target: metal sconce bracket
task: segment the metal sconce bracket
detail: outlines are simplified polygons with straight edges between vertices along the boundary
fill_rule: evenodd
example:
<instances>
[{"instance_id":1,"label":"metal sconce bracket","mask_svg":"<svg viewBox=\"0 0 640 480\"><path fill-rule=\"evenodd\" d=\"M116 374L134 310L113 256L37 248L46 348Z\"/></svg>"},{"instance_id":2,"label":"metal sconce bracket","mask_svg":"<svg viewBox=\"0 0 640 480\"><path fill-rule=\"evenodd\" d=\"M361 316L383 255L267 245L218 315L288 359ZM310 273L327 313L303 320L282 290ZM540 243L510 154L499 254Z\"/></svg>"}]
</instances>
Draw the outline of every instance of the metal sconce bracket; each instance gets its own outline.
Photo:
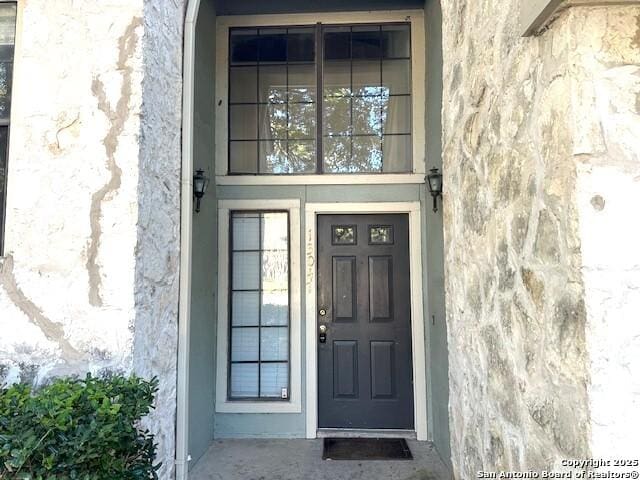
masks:
<instances>
[{"instance_id":1,"label":"metal sconce bracket","mask_svg":"<svg viewBox=\"0 0 640 480\"><path fill-rule=\"evenodd\" d=\"M443 179L441 174L438 168L434 167L430 171L430 172L427 176L427 182L429 190L433 198L433 211L436 212L438 211L437 204L437 198L442 197L443 185Z\"/></svg>"}]
</instances>

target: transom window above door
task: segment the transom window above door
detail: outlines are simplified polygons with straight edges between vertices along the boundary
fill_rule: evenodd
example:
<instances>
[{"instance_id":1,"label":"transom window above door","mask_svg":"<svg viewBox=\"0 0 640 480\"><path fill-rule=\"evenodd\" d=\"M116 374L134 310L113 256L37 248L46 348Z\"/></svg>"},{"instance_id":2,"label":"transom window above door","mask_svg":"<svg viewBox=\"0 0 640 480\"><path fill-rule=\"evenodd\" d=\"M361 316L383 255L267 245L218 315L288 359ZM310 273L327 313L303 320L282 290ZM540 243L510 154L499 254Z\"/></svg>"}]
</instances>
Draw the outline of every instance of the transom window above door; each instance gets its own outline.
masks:
<instances>
[{"instance_id":1,"label":"transom window above door","mask_svg":"<svg viewBox=\"0 0 640 480\"><path fill-rule=\"evenodd\" d=\"M229 111L228 134L229 174L275 174L408 173L412 171L411 31L409 23L383 23L371 25L319 25L306 27L230 28L229 33Z\"/></svg>"}]
</instances>

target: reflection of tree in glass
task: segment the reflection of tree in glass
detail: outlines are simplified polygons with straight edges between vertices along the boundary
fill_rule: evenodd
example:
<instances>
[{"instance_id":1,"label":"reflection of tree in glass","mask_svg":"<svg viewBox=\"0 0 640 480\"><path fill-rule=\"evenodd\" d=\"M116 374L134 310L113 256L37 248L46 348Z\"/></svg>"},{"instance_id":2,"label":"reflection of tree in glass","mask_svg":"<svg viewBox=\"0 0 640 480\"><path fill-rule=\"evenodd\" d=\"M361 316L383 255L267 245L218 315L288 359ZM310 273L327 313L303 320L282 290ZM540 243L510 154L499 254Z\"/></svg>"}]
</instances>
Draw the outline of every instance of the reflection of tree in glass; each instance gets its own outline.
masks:
<instances>
[{"instance_id":1,"label":"reflection of tree in glass","mask_svg":"<svg viewBox=\"0 0 640 480\"><path fill-rule=\"evenodd\" d=\"M340 173L371 172L379 172L383 170L382 137L384 130L384 125L388 118L389 92L387 88L373 87L362 87L358 92L366 96L351 97L326 97L324 107L325 119L327 126L325 132L329 138L325 138L324 146L325 158L325 170Z\"/></svg>"},{"instance_id":2,"label":"reflection of tree in glass","mask_svg":"<svg viewBox=\"0 0 640 480\"><path fill-rule=\"evenodd\" d=\"M290 140L293 139L304 140L302 139L311 140L315 139L316 116L316 108L315 104L306 104L289 104L288 135Z\"/></svg>"},{"instance_id":3,"label":"reflection of tree in glass","mask_svg":"<svg viewBox=\"0 0 640 480\"><path fill-rule=\"evenodd\" d=\"M333 136L350 135L351 131L351 97L326 97L324 101L323 112L324 131L326 135Z\"/></svg>"},{"instance_id":4,"label":"reflection of tree in glass","mask_svg":"<svg viewBox=\"0 0 640 480\"><path fill-rule=\"evenodd\" d=\"M282 290L287 288L288 276L288 251L272 251L263 253L262 280L263 289L268 290Z\"/></svg>"},{"instance_id":5,"label":"reflection of tree in glass","mask_svg":"<svg viewBox=\"0 0 640 480\"><path fill-rule=\"evenodd\" d=\"M288 101L298 103L315 103L315 89L304 86L289 86L289 94Z\"/></svg>"},{"instance_id":6,"label":"reflection of tree in glass","mask_svg":"<svg viewBox=\"0 0 640 480\"><path fill-rule=\"evenodd\" d=\"M386 111L388 103L388 96L368 96L364 97L355 98L353 104L353 118L354 134L359 135L361 134L382 136L383 130L383 112L385 112L384 116L386 117Z\"/></svg>"},{"instance_id":7,"label":"reflection of tree in glass","mask_svg":"<svg viewBox=\"0 0 640 480\"><path fill-rule=\"evenodd\" d=\"M315 170L315 133L316 107L315 103L279 103L268 106L266 118L262 120L267 124L266 131L273 140L268 143L266 158L266 167L269 172L278 173L290 173L311 172ZM311 89L295 86L294 90L296 102L302 101L312 102L314 97ZM273 89L269 95L269 99L283 101L287 93L282 89ZM288 99L292 99L292 95L290 90Z\"/></svg>"},{"instance_id":8,"label":"reflection of tree in glass","mask_svg":"<svg viewBox=\"0 0 640 480\"><path fill-rule=\"evenodd\" d=\"M267 97L269 103L286 103L287 97L286 89L282 88L270 88L269 93Z\"/></svg>"},{"instance_id":9,"label":"reflection of tree in glass","mask_svg":"<svg viewBox=\"0 0 640 480\"><path fill-rule=\"evenodd\" d=\"M339 244L351 244L355 243L355 231L354 227L350 227L336 226L334 229L334 243Z\"/></svg>"}]
</instances>

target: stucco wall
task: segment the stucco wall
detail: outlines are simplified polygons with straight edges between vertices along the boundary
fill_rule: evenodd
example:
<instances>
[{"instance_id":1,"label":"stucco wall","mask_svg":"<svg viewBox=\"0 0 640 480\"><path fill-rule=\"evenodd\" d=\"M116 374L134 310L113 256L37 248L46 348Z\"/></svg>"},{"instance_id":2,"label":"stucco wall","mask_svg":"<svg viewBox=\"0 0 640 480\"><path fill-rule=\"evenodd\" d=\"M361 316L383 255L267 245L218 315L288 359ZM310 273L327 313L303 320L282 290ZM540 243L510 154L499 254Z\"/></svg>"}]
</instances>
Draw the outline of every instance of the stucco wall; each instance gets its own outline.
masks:
<instances>
[{"instance_id":1,"label":"stucco wall","mask_svg":"<svg viewBox=\"0 0 640 480\"><path fill-rule=\"evenodd\" d=\"M133 293L137 216L138 158L143 67L141 38L143 33L141 2L118 2L76 10L70 2L27 2L19 4L9 162L5 257L0 278L0 359L2 379L39 382L49 375L105 368L126 368L131 364L132 330L136 314ZM91 49L76 48L90 43Z\"/></svg>"},{"instance_id":2,"label":"stucco wall","mask_svg":"<svg viewBox=\"0 0 640 480\"><path fill-rule=\"evenodd\" d=\"M535 38L520 39L517 22L519 1L479 2L448 0L443 2L444 85L443 130L445 186L445 256L448 329L452 458L456 478L474 478L477 471L548 469L564 458L587 458L605 453L600 421L605 420L604 428L619 435L611 448L631 448L636 443L620 422L638 402L630 377L634 360L630 352L637 347L629 312L637 300L632 286L638 269L629 244L622 243L616 255L607 254L606 240L613 237L597 229L609 224L625 241L623 218L632 214L626 204L632 191L637 195L637 150L630 139L637 138L637 106L634 102L637 85L637 7L576 7L563 13L545 33ZM614 413L606 404L613 398L608 386L614 388L624 409ZM627 287L612 287L617 281Z\"/></svg>"},{"instance_id":3,"label":"stucco wall","mask_svg":"<svg viewBox=\"0 0 640 480\"><path fill-rule=\"evenodd\" d=\"M160 380L157 408L146 423L158 436L162 478L167 478L173 470L177 301L181 89L183 8L181 2L116 0L84 3L62 0L54 2L19 2L8 180L5 259L0 260L0 380L4 383L19 381L40 384L57 375L133 371L148 378L156 374Z\"/></svg>"}]
</instances>

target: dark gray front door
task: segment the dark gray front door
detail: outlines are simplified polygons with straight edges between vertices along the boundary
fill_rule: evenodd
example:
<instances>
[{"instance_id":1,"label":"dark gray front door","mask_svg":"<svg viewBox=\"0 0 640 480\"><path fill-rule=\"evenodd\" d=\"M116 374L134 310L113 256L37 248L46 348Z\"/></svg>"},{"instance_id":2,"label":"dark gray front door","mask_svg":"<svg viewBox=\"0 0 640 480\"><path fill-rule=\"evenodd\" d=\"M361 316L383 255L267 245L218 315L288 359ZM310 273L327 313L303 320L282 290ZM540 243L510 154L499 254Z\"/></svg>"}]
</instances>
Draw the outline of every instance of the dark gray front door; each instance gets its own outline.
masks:
<instances>
[{"instance_id":1,"label":"dark gray front door","mask_svg":"<svg viewBox=\"0 0 640 480\"><path fill-rule=\"evenodd\" d=\"M318 387L318 424L320 428L408 429L414 428L411 337L408 214L389 214L385 215L319 215L318 220L318 291L317 295Z\"/></svg>"}]
</instances>

